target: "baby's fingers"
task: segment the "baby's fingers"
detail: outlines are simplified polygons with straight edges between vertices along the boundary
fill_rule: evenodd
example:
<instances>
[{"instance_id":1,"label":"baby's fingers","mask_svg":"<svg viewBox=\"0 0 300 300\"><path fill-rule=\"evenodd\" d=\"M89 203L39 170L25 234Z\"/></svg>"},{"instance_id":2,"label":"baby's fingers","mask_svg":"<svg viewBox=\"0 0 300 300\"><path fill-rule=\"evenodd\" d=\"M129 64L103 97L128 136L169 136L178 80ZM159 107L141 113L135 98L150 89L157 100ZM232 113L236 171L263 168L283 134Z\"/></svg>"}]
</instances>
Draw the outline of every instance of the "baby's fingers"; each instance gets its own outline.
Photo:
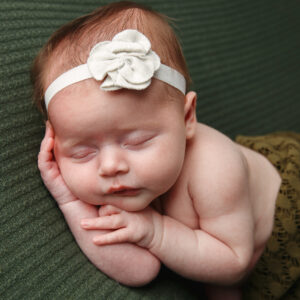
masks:
<instances>
[{"instance_id":1,"label":"baby's fingers","mask_svg":"<svg viewBox=\"0 0 300 300\"><path fill-rule=\"evenodd\" d=\"M45 135L42 141L40 151L41 152L45 151L48 152L52 151L54 144L54 132L52 127L48 120L47 122L46 125L46 130Z\"/></svg>"},{"instance_id":2,"label":"baby's fingers","mask_svg":"<svg viewBox=\"0 0 300 300\"><path fill-rule=\"evenodd\" d=\"M53 159L53 155L52 152L42 151L41 151L38 156L38 166L40 171L48 170L49 168L49 163L51 163Z\"/></svg>"},{"instance_id":3,"label":"baby's fingers","mask_svg":"<svg viewBox=\"0 0 300 300\"><path fill-rule=\"evenodd\" d=\"M113 215L114 214L119 214L123 211L122 210L114 206L110 205L104 205L99 208L99 215L100 217Z\"/></svg>"},{"instance_id":4,"label":"baby's fingers","mask_svg":"<svg viewBox=\"0 0 300 300\"><path fill-rule=\"evenodd\" d=\"M125 221L123 217L119 214L115 214L110 216L105 216L97 218L89 219L82 219L81 224L82 228L87 229L85 230L104 229L117 229L121 228L125 226Z\"/></svg>"},{"instance_id":5,"label":"baby's fingers","mask_svg":"<svg viewBox=\"0 0 300 300\"><path fill-rule=\"evenodd\" d=\"M97 245L104 245L115 244L119 243L130 242L127 230L127 228L121 228L123 229L116 230L93 238L93 242Z\"/></svg>"}]
</instances>

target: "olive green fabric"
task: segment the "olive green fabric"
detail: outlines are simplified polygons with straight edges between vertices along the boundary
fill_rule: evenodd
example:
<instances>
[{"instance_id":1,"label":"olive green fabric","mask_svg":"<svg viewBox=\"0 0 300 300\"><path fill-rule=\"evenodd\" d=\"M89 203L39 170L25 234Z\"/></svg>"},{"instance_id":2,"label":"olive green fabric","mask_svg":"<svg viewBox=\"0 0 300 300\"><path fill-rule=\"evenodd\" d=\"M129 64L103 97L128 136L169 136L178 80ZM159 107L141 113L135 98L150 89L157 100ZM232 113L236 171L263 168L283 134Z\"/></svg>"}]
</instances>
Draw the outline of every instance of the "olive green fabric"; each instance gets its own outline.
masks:
<instances>
[{"instance_id":1,"label":"olive green fabric","mask_svg":"<svg viewBox=\"0 0 300 300\"><path fill-rule=\"evenodd\" d=\"M294 285L297 286L300 278L300 172L300 133L288 132L276 132L267 135L259 136L237 136L236 141L240 144L262 154L272 163L277 170L282 180L277 197L273 230L270 238L263 253L249 279L245 288L245 299L253 299L257 300L272 299L274 300L279 299L289 291L289 296L296 300L300 298L299 290L294 289Z\"/></svg>"},{"instance_id":2,"label":"olive green fabric","mask_svg":"<svg viewBox=\"0 0 300 300\"><path fill-rule=\"evenodd\" d=\"M0 0L0 159L1 163L0 184L0 299L199 299L198 285L193 284L166 270L149 286L141 288L127 288L109 279L95 268L80 251L55 203L43 185L37 167L36 160L44 130L42 118L32 104L29 74L30 65L37 52L52 32L64 23L107 2L99 0L18 0ZM300 132L300 83L300 2L296 0L259 1L219 0L138 1L177 19L177 28L194 82L193 87L198 93L198 119L233 137L237 134L262 134L276 130L291 130Z\"/></svg>"}]
</instances>

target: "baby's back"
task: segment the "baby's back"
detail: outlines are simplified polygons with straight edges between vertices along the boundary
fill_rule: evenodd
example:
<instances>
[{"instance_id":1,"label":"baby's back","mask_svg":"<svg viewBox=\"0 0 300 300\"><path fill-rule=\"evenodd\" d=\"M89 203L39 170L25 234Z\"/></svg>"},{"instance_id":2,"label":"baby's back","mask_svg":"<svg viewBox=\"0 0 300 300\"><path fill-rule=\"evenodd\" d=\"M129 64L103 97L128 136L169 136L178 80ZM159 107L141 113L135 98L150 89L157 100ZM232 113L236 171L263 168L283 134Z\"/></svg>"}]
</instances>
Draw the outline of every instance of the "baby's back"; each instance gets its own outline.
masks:
<instances>
[{"instance_id":1,"label":"baby's back","mask_svg":"<svg viewBox=\"0 0 300 300\"><path fill-rule=\"evenodd\" d=\"M267 242L272 232L274 220L276 201L281 181L280 175L272 164L262 155L254 151L240 145L237 145L241 150L248 162L249 168L250 182L251 200L253 204L253 214L255 218L255 254L252 265L250 268L254 266L262 253Z\"/></svg>"},{"instance_id":2,"label":"baby's back","mask_svg":"<svg viewBox=\"0 0 300 300\"><path fill-rule=\"evenodd\" d=\"M194 229L197 227L209 233L219 221L230 222L231 218L223 218L222 215L232 215L232 221L237 214L241 221L243 215L247 216L249 223L253 222L253 240L254 252L248 269L252 268L261 254L272 231L276 199L281 180L276 170L270 162L262 155L235 143L221 133L205 125L198 123L195 137L187 143L186 159L182 172L175 186L164 196L164 209L165 213ZM235 231L243 231L243 226L239 220ZM241 196L238 195L248 195L242 199L227 199ZM245 222L245 231L249 230ZM222 229L222 223L218 226ZM228 236L229 242L232 237ZM224 229L228 225L224 224Z\"/></svg>"}]
</instances>

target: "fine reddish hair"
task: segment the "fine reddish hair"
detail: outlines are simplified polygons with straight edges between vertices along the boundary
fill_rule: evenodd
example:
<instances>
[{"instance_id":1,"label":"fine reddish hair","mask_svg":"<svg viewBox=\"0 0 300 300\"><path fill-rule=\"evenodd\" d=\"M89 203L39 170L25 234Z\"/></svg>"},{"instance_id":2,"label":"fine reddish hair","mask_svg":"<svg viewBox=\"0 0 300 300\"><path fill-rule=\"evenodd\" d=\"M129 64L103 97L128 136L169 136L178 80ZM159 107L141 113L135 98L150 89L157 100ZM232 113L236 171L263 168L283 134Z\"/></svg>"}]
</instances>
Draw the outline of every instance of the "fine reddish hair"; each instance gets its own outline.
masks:
<instances>
[{"instance_id":1,"label":"fine reddish hair","mask_svg":"<svg viewBox=\"0 0 300 300\"><path fill-rule=\"evenodd\" d=\"M44 93L47 88L59 75L76 66L86 63L91 48L97 43L103 41L110 40L118 33L126 29L135 29L141 32L150 40L152 49L160 56L161 62L177 70L184 75L188 87L191 81L188 70L180 44L171 26L171 20L166 16L142 5L128 1L122 1L120 2L115 2L99 8L89 14L80 17L64 25L51 35L49 39L40 51L34 61L31 71L31 78L33 85L33 93L34 101L41 112L47 117L47 113L44 102Z\"/></svg>"}]
</instances>

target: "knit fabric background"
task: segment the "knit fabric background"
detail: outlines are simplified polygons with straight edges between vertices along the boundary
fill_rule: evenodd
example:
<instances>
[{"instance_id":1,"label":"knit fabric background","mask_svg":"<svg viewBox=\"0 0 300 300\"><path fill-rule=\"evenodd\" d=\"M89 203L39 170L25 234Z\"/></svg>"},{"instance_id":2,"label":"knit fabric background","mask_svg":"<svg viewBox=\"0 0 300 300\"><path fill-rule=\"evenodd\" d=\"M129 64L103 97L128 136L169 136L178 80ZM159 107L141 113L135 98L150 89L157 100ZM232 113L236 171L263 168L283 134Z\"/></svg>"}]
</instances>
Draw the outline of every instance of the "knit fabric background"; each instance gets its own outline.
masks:
<instances>
[{"instance_id":1,"label":"knit fabric background","mask_svg":"<svg viewBox=\"0 0 300 300\"><path fill-rule=\"evenodd\" d=\"M156 281L145 287L138 288L125 287L108 278L92 265L80 250L68 228L60 211L41 181L37 165L37 156L44 131L44 122L32 103L29 71L32 60L53 31L66 22L109 2L98 0L0 0L0 191L0 299L194 299L199 299L199 285L183 279L164 268ZM176 19L177 29L193 80L192 88L198 92L197 112L199 121L210 125L233 138L237 134L251 135L280 130L300 131L300 1L296 0L230 0L152 0L137 2L146 4Z\"/></svg>"}]
</instances>

